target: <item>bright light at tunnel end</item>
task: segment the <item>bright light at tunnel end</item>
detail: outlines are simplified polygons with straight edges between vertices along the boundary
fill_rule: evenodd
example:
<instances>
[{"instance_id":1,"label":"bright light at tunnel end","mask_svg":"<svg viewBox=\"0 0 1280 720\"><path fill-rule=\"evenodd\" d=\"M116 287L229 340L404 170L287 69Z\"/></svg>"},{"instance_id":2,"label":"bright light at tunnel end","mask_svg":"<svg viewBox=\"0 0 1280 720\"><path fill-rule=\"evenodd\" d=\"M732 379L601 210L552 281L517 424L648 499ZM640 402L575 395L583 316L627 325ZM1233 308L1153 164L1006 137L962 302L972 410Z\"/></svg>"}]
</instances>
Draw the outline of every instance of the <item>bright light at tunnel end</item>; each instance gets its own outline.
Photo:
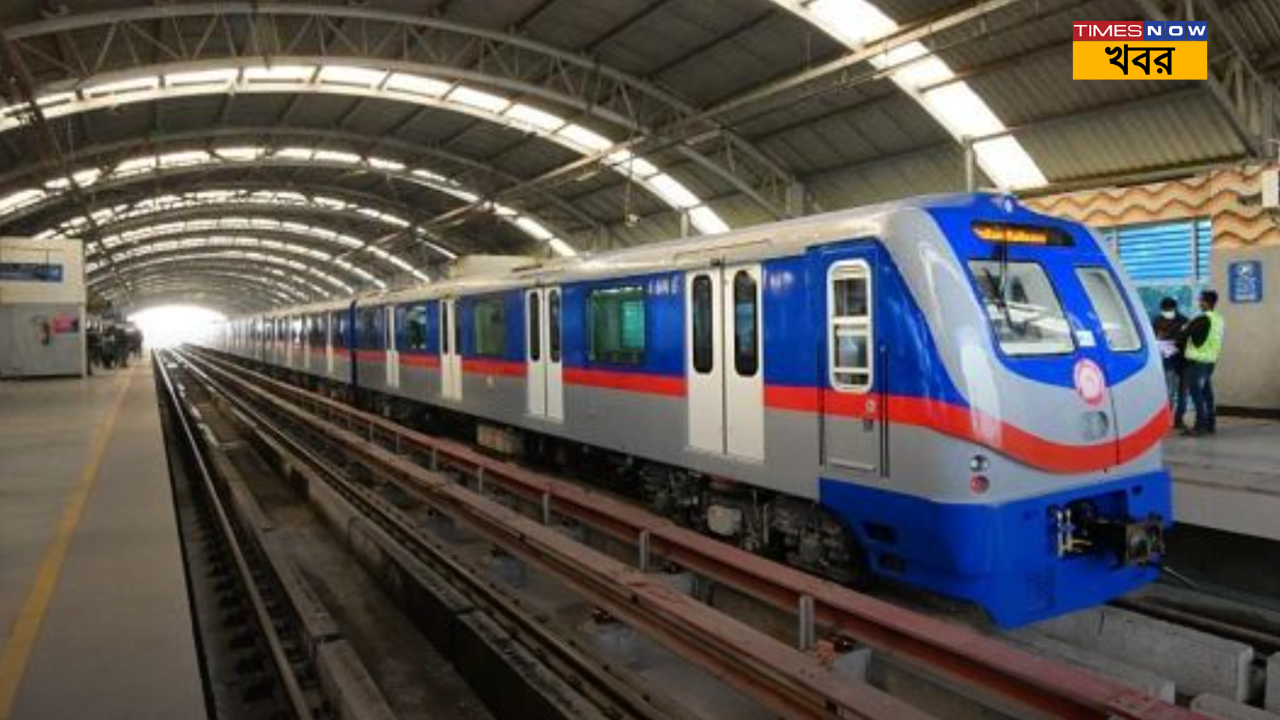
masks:
<instances>
[{"instance_id":1,"label":"bright light at tunnel end","mask_svg":"<svg viewBox=\"0 0 1280 720\"><path fill-rule=\"evenodd\" d=\"M173 347L183 343L201 340L214 329L215 324L226 319L222 313L199 306L174 304L150 308L130 315L127 319L138 326L143 333L145 346L153 349Z\"/></svg>"}]
</instances>

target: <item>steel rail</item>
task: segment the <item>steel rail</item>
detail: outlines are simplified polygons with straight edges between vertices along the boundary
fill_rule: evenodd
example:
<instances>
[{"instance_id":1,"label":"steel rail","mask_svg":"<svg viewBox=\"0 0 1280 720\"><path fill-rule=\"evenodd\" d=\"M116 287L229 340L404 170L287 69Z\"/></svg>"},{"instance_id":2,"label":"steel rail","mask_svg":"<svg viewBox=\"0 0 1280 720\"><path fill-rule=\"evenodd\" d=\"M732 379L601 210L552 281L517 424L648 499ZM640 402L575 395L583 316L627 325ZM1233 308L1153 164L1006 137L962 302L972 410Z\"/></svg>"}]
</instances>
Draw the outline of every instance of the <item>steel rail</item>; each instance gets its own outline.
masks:
<instances>
[{"instance_id":1,"label":"steel rail","mask_svg":"<svg viewBox=\"0 0 1280 720\"><path fill-rule=\"evenodd\" d=\"M801 602L812 602L816 619L838 633L847 635L920 671L978 694L998 706L1039 717L1071 719L1181 720L1204 719L1202 715L1158 699L1138 689L1053 660L1035 656L965 626L926 616L779 564L678 525L638 507L539 472L481 454L464 443L430 436L222 359L203 349L199 355L311 408L321 418L341 418L347 427L359 427L368 441L384 441L401 451L410 447L430 459L433 467L448 467L475 476L526 499L545 503L557 512L640 547L640 556L661 556L682 567L784 610L795 611Z\"/></svg>"},{"instance_id":2,"label":"steel rail","mask_svg":"<svg viewBox=\"0 0 1280 720\"><path fill-rule=\"evenodd\" d=\"M266 643L279 681L283 685L291 713L298 720L306 720L313 717L311 704L296 675L268 604L255 580L256 574L250 564L219 494L210 469L190 424L186 409L161 355L157 354L154 365L161 380L164 399L172 411L172 417L176 420L180 443L187 447L201 488L208 498L220 532L224 537Z\"/></svg>"},{"instance_id":3,"label":"steel rail","mask_svg":"<svg viewBox=\"0 0 1280 720\"><path fill-rule=\"evenodd\" d=\"M445 514L459 518L514 555L553 574L587 599L665 645L669 650L698 665L724 683L786 718L813 719L846 718L924 720L933 717L870 685L856 681L812 655L801 652L702 603L665 582L596 551L542 523L454 481L325 418L247 380L233 372L202 359L194 361L302 427L339 445L347 456L414 491L418 497Z\"/></svg>"},{"instance_id":4,"label":"steel rail","mask_svg":"<svg viewBox=\"0 0 1280 720\"><path fill-rule=\"evenodd\" d=\"M559 665L568 673L592 679L593 683L575 682L575 690L586 696L592 685L599 687L603 701L613 704L608 714L616 720L620 718L615 711L625 706L633 717L667 720L692 720L692 715L650 692L641 693L618 677L613 669L599 665L597 660L587 656L548 627L542 617L531 614L490 581L467 568L441 545L425 536L420 523L389 503L372 489L353 483L334 467L331 460L287 432L269 416L235 394L179 353L175 357L211 391L228 403L238 417L277 444L288 455L307 467L356 510L365 514L360 520L381 531L424 565L449 576L471 600L493 611L505 629L519 628L520 632L512 634L546 665Z\"/></svg>"}]
</instances>

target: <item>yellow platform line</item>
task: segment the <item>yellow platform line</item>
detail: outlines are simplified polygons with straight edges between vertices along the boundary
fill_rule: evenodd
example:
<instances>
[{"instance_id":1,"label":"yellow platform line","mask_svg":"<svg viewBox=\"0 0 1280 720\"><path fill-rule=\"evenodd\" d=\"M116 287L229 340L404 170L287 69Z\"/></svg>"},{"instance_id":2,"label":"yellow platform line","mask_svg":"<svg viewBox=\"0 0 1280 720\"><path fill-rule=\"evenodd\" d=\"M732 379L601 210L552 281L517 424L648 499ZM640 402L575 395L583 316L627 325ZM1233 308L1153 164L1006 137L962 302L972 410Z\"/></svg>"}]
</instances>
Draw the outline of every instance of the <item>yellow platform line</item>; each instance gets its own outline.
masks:
<instances>
[{"instance_id":1,"label":"yellow platform line","mask_svg":"<svg viewBox=\"0 0 1280 720\"><path fill-rule=\"evenodd\" d=\"M58 523L51 543L44 555L33 585L24 602L0 659L0 720L9 720L17 694L43 621L53 597L70 544L96 481L118 418L135 372L132 368L125 376L104 423L100 427L91 445L87 462Z\"/></svg>"}]
</instances>

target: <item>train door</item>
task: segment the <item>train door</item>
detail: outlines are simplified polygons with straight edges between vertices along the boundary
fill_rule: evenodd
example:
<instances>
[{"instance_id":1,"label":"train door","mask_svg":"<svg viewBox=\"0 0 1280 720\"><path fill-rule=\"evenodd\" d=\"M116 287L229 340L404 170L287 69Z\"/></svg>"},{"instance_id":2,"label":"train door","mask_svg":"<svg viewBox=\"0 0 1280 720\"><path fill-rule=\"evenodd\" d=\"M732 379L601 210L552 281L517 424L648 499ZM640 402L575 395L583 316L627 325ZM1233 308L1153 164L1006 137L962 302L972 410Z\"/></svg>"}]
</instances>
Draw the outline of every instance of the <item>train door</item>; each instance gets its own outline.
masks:
<instances>
[{"instance_id":1,"label":"train door","mask_svg":"<svg viewBox=\"0 0 1280 720\"><path fill-rule=\"evenodd\" d=\"M334 367L335 363L334 358L335 353L334 344L334 313L324 313L319 317L322 318L324 361L324 373L325 377L333 378L334 373Z\"/></svg>"},{"instance_id":2,"label":"train door","mask_svg":"<svg viewBox=\"0 0 1280 720\"><path fill-rule=\"evenodd\" d=\"M400 369L398 349L396 342L396 330L394 308L391 304L384 307L384 329L386 353L385 371L386 375L386 384L389 389L399 388L400 382Z\"/></svg>"},{"instance_id":3,"label":"train door","mask_svg":"<svg viewBox=\"0 0 1280 720\"><path fill-rule=\"evenodd\" d=\"M462 399L462 369L460 341L461 334L457 325L457 300L451 298L440 300L440 334L441 378L442 382L441 393L443 398L458 401Z\"/></svg>"},{"instance_id":4,"label":"train door","mask_svg":"<svg viewBox=\"0 0 1280 720\"><path fill-rule=\"evenodd\" d=\"M686 370L688 393L688 445L694 449L753 460L764 460L764 394L762 349L761 270L760 265L741 265L690 272L686 276Z\"/></svg>"},{"instance_id":5,"label":"train door","mask_svg":"<svg viewBox=\"0 0 1280 720\"><path fill-rule=\"evenodd\" d=\"M279 336L279 348L278 363L287 368L291 368L293 356L293 337L294 333L293 322L291 318L283 317L278 320Z\"/></svg>"},{"instance_id":6,"label":"train door","mask_svg":"<svg viewBox=\"0 0 1280 720\"><path fill-rule=\"evenodd\" d=\"M822 463L828 476L848 479L884 471L882 463L887 397L876 391L877 386L884 387L886 367L877 362L875 323L876 291L874 255L867 253L837 259L823 264L825 271L817 286L824 297L816 306L824 308L823 329L825 340L820 346L825 349L824 377L820 378L822 418Z\"/></svg>"},{"instance_id":7,"label":"train door","mask_svg":"<svg viewBox=\"0 0 1280 720\"><path fill-rule=\"evenodd\" d=\"M335 345L340 339L338 335L339 331L339 324L337 321L337 313L326 313L325 336L325 359L326 377L333 378L335 371Z\"/></svg>"},{"instance_id":8,"label":"train door","mask_svg":"<svg viewBox=\"0 0 1280 720\"><path fill-rule=\"evenodd\" d=\"M526 306L527 411L530 415L558 421L563 419L563 374L560 327L561 298L560 288L534 288L526 293Z\"/></svg>"}]
</instances>

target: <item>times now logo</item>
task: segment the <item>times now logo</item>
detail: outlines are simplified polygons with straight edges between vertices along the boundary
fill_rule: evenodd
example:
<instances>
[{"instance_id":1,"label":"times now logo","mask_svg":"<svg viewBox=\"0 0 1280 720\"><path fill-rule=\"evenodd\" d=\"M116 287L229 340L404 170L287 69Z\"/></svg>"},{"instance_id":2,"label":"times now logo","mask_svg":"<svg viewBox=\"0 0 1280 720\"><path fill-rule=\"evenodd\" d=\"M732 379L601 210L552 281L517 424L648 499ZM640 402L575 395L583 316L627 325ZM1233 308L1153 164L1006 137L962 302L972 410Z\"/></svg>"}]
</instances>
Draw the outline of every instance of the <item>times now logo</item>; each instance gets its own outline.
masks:
<instances>
[{"instance_id":1,"label":"times now logo","mask_svg":"<svg viewBox=\"0 0 1280 720\"><path fill-rule=\"evenodd\" d=\"M1208 39L1208 21L1077 21L1072 23L1072 42L1091 41L1203 41Z\"/></svg>"}]
</instances>

